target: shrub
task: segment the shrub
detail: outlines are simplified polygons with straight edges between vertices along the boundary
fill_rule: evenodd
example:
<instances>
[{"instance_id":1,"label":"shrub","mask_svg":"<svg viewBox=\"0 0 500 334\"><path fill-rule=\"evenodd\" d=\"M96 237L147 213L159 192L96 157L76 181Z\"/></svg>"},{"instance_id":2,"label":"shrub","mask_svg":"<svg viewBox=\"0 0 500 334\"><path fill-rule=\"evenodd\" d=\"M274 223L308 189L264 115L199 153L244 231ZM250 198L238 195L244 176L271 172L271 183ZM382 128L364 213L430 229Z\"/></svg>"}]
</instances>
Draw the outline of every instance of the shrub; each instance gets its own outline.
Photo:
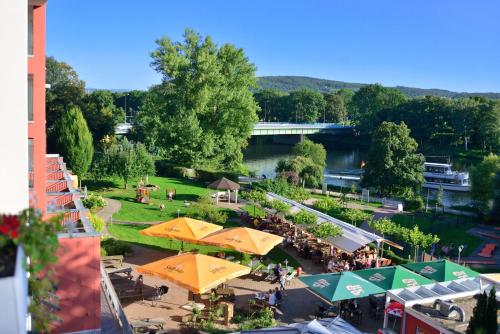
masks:
<instances>
[{"instance_id":1,"label":"shrub","mask_svg":"<svg viewBox=\"0 0 500 334\"><path fill-rule=\"evenodd\" d=\"M265 192L258 190L254 190L247 192L243 192L242 195L243 198L251 202L256 202L258 203L266 200L267 197L266 196Z\"/></svg>"},{"instance_id":2,"label":"shrub","mask_svg":"<svg viewBox=\"0 0 500 334\"><path fill-rule=\"evenodd\" d=\"M233 322L239 323L239 330L241 331L245 330L249 330L261 328L266 328L274 326L276 322L275 321L273 311L269 308L265 308L249 315L238 315L233 318Z\"/></svg>"},{"instance_id":3,"label":"shrub","mask_svg":"<svg viewBox=\"0 0 500 334\"><path fill-rule=\"evenodd\" d=\"M133 251L131 246L126 242L119 240L111 238L109 238L101 241L101 247L105 249L106 254L111 256L114 255L124 255L131 254Z\"/></svg>"},{"instance_id":4,"label":"shrub","mask_svg":"<svg viewBox=\"0 0 500 334\"><path fill-rule=\"evenodd\" d=\"M317 216L304 210L301 210L301 211L294 215L292 219L295 224L302 225L309 225L316 224L317 222Z\"/></svg>"},{"instance_id":5,"label":"shrub","mask_svg":"<svg viewBox=\"0 0 500 334\"><path fill-rule=\"evenodd\" d=\"M341 206L338 200L329 197L324 199L314 202L313 207L319 211L326 213L333 210L335 211L340 210Z\"/></svg>"},{"instance_id":6,"label":"shrub","mask_svg":"<svg viewBox=\"0 0 500 334\"><path fill-rule=\"evenodd\" d=\"M104 207L107 204L103 197L100 195L92 193L89 193L86 198L83 199L82 202L85 207L89 209L94 210Z\"/></svg>"},{"instance_id":7,"label":"shrub","mask_svg":"<svg viewBox=\"0 0 500 334\"><path fill-rule=\"evenodd\" d=\"M342 233L342 228L331 223L327 222L326 222L321 223L321 224L309 227L307 230L315 236L319 238L335 237L341 235Z\"/></svg>"},{"instance_id":8,"label":"shrub","mask_svg":"<svg viewBox=\"0 0 500 334\"><path fill-rule=\"evenodd\" d=\"M343 213L342 214L343 219L344 219L349 223L353 225L357 226L358 223L362 223L362 222L371 220L373 216L370 214L358 209L345 209Z\"/></svg>"},{"instance_id":9,"label":"shrub","mask_svg":"<svg viewBox=\"0 0 500 334\"><path fill-rule=\"evenodd\" d=\"M205 220L215 224L224 225L227 219L227 214L217 207L212 204L212 200L209 195L207 195L200 198L197 202L192 204L188 210L188 216L192 217L196 219Z\"/></svg>"},{"instance_id":10,"label":"shrub","mask_svg":"<svg viewBox=\"0 0 500 334\"><path fill-rule=\"evenodd\" d=\"M287 204L279 200L275 199L274 199L270 201L270 207L278 212L280 212L286 215L290 209L290 205Z\"/></svg>"},{"instance_id":11,"label":"shrub","mask_svg":"<svg viewBox=\"0 0 500 334\"><path fill-rule=\"evenodd\" d=\"M106 251L107 250L101 247L100 250L100 255L101 257L106 256L108 255Z\"/></svg>"},{"instance_id":12,"label":"shrub","mask_svg":"<svg viewBox=\"0 0 500 334\"><path fill-rule=\"evenodd\" d=\"M104 220L100 217L96 215L91 213L89 216L90 221L94 230L97 232L101 232L103 229L105 225L105 224Z\"/></svg>"},{"instance_id":13,"label":"shrub","mask_svg":"<svg viewBox=\"0 0 500 334\"><path fill-rule=\"evenodd\" d=\"M310 197L310 195L305 189L300 187L292 186L284 196L296 201L301 202L305 201L306 200Z\"/></svg>"},{"instance_id":14,"label":"shrub","mask_svg":"<svg viewBox=\"0 0 500 334\"><path fill-rule=\"evenodd\" d=\"M424 203L422 198L419 196L411 199L406 199L404 202L404 210L409 211L414 211L422 209L424 207Z\"/></svg>"}]
</instances>

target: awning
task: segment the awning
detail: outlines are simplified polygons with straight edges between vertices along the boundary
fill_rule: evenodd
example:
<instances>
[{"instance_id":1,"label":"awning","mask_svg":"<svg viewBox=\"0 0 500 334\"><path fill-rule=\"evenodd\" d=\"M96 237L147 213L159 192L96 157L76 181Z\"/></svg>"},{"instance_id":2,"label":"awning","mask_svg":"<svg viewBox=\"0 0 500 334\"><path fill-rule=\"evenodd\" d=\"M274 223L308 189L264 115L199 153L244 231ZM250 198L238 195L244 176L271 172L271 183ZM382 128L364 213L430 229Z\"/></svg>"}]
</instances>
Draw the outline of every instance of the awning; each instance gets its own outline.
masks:
<instances>
[{"instance_id":1,"label":"awning","mask_svg":"<svg viewBox=\"0 0 500 334\"><path fill-rule=\"evenodd\" d=\"M424 277L401 266L389 266L391 267L371 268L372 269L358 270L354 271L353 273L367 280L385 290L397 289L401 288L417 286L432 283L432 281Z\"/></svg>"},{"instance_id":2,"label":"awning","mask_svg":"<svg viewBox=\"0 0 500 334\"><path fill-rule=\"evenodd\" d=\"M437 261L433 261L404 264L403 266L423 276L439 282L454 280L464 278L469 278L478 276L480 274L475 271L447 260L439 260Z\"/></svg>"}]
</instances>

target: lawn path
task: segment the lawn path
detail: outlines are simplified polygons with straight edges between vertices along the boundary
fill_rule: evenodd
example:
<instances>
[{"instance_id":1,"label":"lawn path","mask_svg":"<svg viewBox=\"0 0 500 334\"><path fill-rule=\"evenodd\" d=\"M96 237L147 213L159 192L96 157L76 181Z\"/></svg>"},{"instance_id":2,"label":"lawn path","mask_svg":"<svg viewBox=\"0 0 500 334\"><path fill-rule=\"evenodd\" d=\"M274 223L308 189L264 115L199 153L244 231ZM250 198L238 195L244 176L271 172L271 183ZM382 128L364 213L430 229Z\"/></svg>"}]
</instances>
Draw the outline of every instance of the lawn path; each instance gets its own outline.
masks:
<instances>
[{"instance_id":1,"label":"lawn path","mask_svg":"<svg viewBox=\"0 0 500 334\"><path fill-rule=\"evenodd\" d=\"M107 226L112 220L112 215L120 210L121 206L121 205L120 201L112 199L105 198L107 205L96 213L96 215L103 219L105 223L105 225L101 233L106 236L110 236L110 234L107 228Z\"/></svg>"}]
</instances>

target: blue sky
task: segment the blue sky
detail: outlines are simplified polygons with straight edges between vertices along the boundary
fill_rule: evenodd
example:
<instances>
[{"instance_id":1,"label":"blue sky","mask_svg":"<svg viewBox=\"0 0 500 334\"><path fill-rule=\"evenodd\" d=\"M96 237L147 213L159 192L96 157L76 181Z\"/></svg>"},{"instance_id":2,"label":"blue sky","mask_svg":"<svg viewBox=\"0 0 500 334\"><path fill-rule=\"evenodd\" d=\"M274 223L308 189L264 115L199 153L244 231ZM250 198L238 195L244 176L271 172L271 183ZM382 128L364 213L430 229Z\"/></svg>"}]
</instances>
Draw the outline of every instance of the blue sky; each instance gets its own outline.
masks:
<instances>
[{"instance_id":1,"label":"blue sky","mask_svg":"<svg viewBox=\"0 0 500 334\"><path fill-rule=\"evenodd\" d=\"M155 40L164 34L179 41L185 28L190 27L201 33L210 35L220 44L228 42L243 48L251 61L257 65L257 75L300 75L353 82L371 83L378 82L388 86L401 85L425 88L440 88L458 91L500 91L500 0L420 0L416 1L388 0L317 0L311 1L254 0L248 1L226 0L133 0L87 0L83 1L49 0L47 7L47 53L72 65L91 88L111 88L144 89L160 81L160 76L151 69L149 53L155 48Z\"/></svg>"}]
</instances>

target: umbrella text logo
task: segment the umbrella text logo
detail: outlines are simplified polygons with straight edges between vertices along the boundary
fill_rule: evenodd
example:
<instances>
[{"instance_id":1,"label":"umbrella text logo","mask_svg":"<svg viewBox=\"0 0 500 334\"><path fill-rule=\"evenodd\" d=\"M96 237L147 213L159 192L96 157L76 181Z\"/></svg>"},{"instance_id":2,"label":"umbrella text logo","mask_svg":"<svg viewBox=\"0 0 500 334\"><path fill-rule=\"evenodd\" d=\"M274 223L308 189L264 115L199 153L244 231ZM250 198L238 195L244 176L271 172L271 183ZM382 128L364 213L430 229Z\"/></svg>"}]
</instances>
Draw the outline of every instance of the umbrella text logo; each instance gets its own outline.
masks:
<instances>
[{"instance_id":1,"label":"umbrella text logo","mask_svg":"<svg viewBox=\"0 0 500 334\"><path fill-rule=\"evenodd\" d=\"M216 274L224 272L226 268L223 266L213 265L207 270L213 274Z\"/></svg>"},{"instance_id":2,"label":"umbrella text logo","mask_svg":"<svg viewBox=\"0 0 500 334\"><path fill-rule=\"evenodd\" d=\"M184 273L184 271L181 264L176 264L178 265L170 265L165 267L165 270L170 271L176 272L179 273Z\"/></svg>"},{"instance_id":3,"label":"umbrella text logo","mask_svg":"<svg viewBox=\"0 0 500 334\"><path fill-rule=\"evenodd\" d=\"M417 281L415 279L411 279L412 278L408 279L402 279L402 281L405 285L407 287L413 287L418 285Z\"/></svg>"},{"instance_id":4,"label":"umbrella text logo","mask_svg":"<svg viewBox=\"0 0 500 334\"><path fill-rule=\"evenodd\" d=\"M225 239L229 242L242 243L242 241L240 237L236 236L232 237L228 237Z\"/></svg>"},{"instance_id":5,"label":"umbrella text logo","mask_svg":"<svg viewBox=\"0 0 500 334\"><path fill-rule=\"evenodd\" d=\"M346 288L350 293L356 296L358 296L364 292L363 288L359 285L347 285Z\"/></svg>"},{"instance_id":6,"label":"umbrella text logo","mask_svg":"<svg viewBox=\"0 0 500 334\"><path fill-rule=\"evenodd\" d=\"M466 278L469 276L463 271L458 271L456 272L452 272L453 275L458 278Z\"/></svg>"},{"instance_id":7,"label":"umbrella text logo","mask_svg":"<svg viewBox=\"0 0 500 334\"><path fill-rule=\"evenodd\" d=\"M434 268L430 266L426 266L420 270L420 273L427 274L432 274L438 271Z\"/></svg>"},{"instance_id":8,"label":"umbrella text logo","mask_svg":"<svg viewBox=\"0 0 500 334\"><path fill-rule=\"evenodd\" d=\"M331 284L329 283L324 279L321 279L319 280L315 282L314 282L312 286L318 288L324 288L329 286Z\"/></svg>"},{"instance_id":9,"label":"umbrella text logo","mask_svg":"<svg viewBox=\"0 0 500 334\"><path fill-rule=\"evenodd\" d=\"M379 273L375 273L375 274L369 277L369 281L380 282L386 279L386 277Z\"/></svg>"},{"instance_id":10,"label":"umbrella text logo","mask_svg":"<svg viewBox=\"0 0 500 334\"><path fill-rule=\"evenodd\" d=\"M165 228L165 231L168 232L181 232L181 230L179 228L175 227L169 227Z\"/></svg>"}]
</instances>

